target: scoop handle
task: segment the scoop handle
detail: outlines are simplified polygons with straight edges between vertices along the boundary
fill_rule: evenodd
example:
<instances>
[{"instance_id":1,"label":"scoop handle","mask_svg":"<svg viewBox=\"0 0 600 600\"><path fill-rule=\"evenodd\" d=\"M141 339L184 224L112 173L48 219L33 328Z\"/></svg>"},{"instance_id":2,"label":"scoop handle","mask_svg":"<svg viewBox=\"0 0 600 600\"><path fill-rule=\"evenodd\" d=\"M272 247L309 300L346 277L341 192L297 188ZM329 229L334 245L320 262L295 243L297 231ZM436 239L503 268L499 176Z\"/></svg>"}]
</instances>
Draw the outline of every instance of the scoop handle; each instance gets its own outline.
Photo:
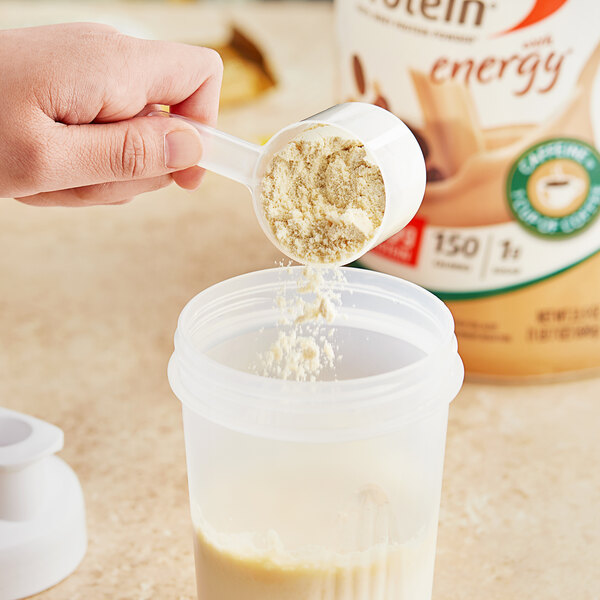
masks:
<instances>
[{"instance_id":1,"label":"scoop handle","mask_svg":"<svg viewBox=\"0 0 600 600\"><path fill-rule=\"evenodd\" d=\"M194 127L201 134L203 145L202 159L196 164L201 167L241 183L252 189L254 182L257 164L262 152L261 146L251 143L189 118L164 111L154 111L150 116L165 116L185 121Z\"/></svg>"}]
</instances>

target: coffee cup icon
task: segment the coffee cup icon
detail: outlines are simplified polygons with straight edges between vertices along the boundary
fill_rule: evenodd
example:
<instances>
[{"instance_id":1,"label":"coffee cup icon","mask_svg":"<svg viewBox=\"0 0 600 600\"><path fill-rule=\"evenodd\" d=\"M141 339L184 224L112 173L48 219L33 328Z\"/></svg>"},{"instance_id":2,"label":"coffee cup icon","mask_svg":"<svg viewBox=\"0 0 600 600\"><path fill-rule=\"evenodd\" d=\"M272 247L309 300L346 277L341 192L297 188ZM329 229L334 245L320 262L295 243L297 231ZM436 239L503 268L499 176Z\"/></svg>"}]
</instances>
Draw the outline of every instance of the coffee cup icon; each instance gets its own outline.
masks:
<instances>
[{"instance_id":1,"label":"coffee cup icon","mask_svg":"<svg viewBox=\"0 0 600 600\"><path fill-rule=\"evenodd\" d=\"M586 186L586 182L577 176L561 172L557 172L538 179L536 187L536 191L539 201L543 206L552 211L559 211L565 209L575 202L585 190Z\"/></svg>"}]
</instances>

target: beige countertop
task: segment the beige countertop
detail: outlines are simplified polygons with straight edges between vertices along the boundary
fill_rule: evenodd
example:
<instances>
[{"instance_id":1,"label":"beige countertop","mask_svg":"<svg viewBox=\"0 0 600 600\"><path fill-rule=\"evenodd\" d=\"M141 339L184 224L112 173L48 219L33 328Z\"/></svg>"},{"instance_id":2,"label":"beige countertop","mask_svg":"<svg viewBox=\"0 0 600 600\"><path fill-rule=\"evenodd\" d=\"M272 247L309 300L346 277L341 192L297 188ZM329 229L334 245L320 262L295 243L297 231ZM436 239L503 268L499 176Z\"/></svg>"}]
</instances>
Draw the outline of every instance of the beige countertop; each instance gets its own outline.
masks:
<instances>
[{"instance_id":1,"label":"beige countertop","mask_svg":"<svg viewBox=\"0 0 600 600\"><path fill-rule=\"evenodd\" d=\"M245 188L210 175L199 192L189 193L173 188L142 197L128 206L84 209L34 209L10 200L0 200L0 404L52 421L65 431L65 448L60 455L77 471L84 490L88 517L89 547L83 563L71 577L38 597L44 600L195 599L194 569L180 409L165 377L177 316L187 300L208 285L243 272L272 266L278 257L256 224ZM541 386L498 387L467 384L451 408L434 592L435 600L504 600L521 598L547 600L599 600L600 588L600 379ZM232 6L227 11L263 37L265 48L277 48L275 66L283 87L254 103L222 113L221 128L256 141L292 120L312 114L333 102L332 16L328 6L312 5ZM168 38L189 37L181 28L217 31L224 19L218 9L198 6L148 7L137 2L122 10L108 4L45 8L44 4L5 3L3 10L19 25L66 18L110 18Z\"/></svg>"}]
</instances>

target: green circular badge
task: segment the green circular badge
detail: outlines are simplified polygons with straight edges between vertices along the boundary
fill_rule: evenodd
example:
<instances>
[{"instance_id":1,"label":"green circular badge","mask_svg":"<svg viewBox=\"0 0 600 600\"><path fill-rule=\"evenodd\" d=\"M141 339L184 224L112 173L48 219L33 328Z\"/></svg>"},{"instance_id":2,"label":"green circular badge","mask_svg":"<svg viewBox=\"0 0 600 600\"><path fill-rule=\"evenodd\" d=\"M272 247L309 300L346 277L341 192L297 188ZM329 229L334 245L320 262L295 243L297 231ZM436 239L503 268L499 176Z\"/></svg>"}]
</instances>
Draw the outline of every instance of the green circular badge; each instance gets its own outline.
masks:
<instances>
[{"instance_id":1,"label":"green circular badge","mask_svg":"<svg viewBox=\"0 0 600 600\"><path fill-rule=\"evenodd\" d=\"M584 229L600 212L600 155L594 147L580 140L565 138L557 138L542 142L530 148L521 155L512 166L507 181L507 196L510 209L520 224L536 234L552 237L570 236Z\"/></svg>"}]
</instances>

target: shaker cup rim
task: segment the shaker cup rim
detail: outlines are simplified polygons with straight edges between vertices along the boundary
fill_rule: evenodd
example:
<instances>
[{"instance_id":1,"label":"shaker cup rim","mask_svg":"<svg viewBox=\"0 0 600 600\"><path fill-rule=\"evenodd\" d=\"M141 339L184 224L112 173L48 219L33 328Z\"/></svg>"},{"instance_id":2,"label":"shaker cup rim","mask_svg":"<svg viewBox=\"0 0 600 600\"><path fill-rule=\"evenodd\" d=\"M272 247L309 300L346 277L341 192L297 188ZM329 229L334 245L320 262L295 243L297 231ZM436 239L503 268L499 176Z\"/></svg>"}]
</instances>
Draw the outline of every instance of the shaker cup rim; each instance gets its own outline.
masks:
<instances>
[{"instance_id":1,"label":"shaker cup rim","mask_svg":"<svg viewBox=\"0 0 600 600\"><path fill-rule=\"evenodd\" d=\"M411 330L412 342L425 343L419 336L430 337L429 348L422 357L407 365L371 376L331 381L301 382L271 378L238 370L218 362L206 354L214 344L199 348L193 336L213 319L213 330L233 330L238 334L259 330L269 318L263 309L252 314L252 301L272 299L271 322L276 325L279 314L274 305L275 295L282 285L282 278L292 287L304 267L268 269L237 276L208 288L190 300L181 313L175 337L175 350L169 364L169 379L173 390L183 404L195 411L235 429L245 429L258 435L285 435L283 422L293 429L296 418L299 437L303 425L314 434L316 420L324 438L329 434L356 436L359 415L379 415L375 430L396 427L423 418L450 402L460 389L465 374L458 354L452 314L440 299L417 285L388 275L351 267L342 268L347 282L331 284L351 291L352 298L364 303L374 299L390 308L401 307L422 322ZM204 400L202 389L207 387L221 399L210 407ZM228 324L226 313L241 308L244 314ZM353 425L344 432L344 415L349 415ZM373 317L386 317L364 307L363 312ZM279 424L281 430L268 432L270 422ZM349 315L342 325L352 325L353 316Z\"/></svg>"}]
</instances>

